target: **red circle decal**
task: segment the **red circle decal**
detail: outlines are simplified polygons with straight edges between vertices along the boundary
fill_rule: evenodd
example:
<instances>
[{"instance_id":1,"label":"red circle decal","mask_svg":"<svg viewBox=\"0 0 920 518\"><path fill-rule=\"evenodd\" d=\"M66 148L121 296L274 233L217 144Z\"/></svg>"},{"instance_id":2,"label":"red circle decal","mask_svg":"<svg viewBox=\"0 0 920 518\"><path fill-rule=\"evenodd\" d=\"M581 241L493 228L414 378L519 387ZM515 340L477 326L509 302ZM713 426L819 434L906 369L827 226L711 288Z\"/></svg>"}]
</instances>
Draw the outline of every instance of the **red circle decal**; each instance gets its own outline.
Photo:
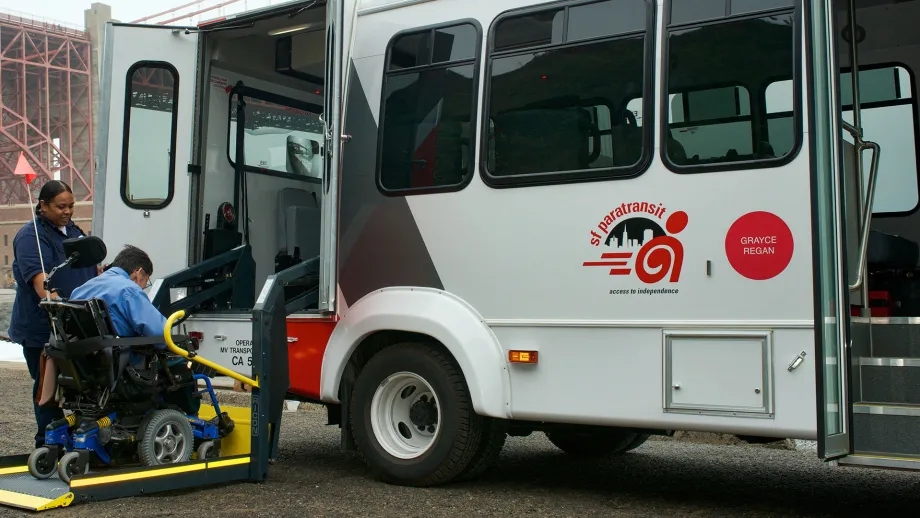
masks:
<instances>
[{"instance_id":1,"label":"red circle decal","mask_svg":"<svg viewBox=\"0 0 920 518\"><path fill-rule=\"evenodd\" d=\"M793 255L794 243L792 232L784 221L774 214L762 211L749 213L737 219L728 230L725 242L726 255L731 266L741 275L751 280L765 280L773 278L782 273L790 263Z\"/></svg>"}]
</instances>

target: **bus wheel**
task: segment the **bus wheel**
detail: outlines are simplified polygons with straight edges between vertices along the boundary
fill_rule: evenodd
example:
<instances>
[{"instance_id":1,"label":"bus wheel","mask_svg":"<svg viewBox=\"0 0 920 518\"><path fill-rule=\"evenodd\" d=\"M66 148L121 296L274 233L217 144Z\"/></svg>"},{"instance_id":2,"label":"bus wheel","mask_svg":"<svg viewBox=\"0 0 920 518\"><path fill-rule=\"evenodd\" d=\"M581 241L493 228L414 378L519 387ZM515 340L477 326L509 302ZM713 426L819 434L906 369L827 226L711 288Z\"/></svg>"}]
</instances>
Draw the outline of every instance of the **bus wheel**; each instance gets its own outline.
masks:
<instances>
[{"instance_id":1,"label":"bus wheel","mask_svg":"<svg viewBox=\"0 0 920 518\"><path fill-rule=\"evenodd\" d=\"M483 436L478 449L471 462L464 472L456 480L472 480L478 477L490 469L498 459L505 443L507 436L508 424L505 420L490 418L484 418L486 419L483 429Z\"/></svg>"},{"instance_id":2,"label":"bus wheel","mask_svg":"<svg viewBox=\"0 0 920 518\"><path fill-rule=\"evenodd\" d=\"M372 357L358 376L351 400L351 422L356 445L365 462L376 475L389 483L412 486L431 486L445 483L455 478L465 470L478 450L483 432L483 418L474 412L466 384L458 366L445 352L423 344L405 344L390 346Z\"/></svg>"},{"instance_id":3,"label":"bus wheel","mask_svg":"<svg viewBox=\"0 0 920 518\"><path fill-rule=\"evenodd\" d=\"M545 432L547 437L557 448L574 457L583 458L598 458L627 452L639 447L648 439L648 435L633 432L628 429L618 428L583 426L575 426L571 427L560 428Z\"/></svg>"}]
</instances>

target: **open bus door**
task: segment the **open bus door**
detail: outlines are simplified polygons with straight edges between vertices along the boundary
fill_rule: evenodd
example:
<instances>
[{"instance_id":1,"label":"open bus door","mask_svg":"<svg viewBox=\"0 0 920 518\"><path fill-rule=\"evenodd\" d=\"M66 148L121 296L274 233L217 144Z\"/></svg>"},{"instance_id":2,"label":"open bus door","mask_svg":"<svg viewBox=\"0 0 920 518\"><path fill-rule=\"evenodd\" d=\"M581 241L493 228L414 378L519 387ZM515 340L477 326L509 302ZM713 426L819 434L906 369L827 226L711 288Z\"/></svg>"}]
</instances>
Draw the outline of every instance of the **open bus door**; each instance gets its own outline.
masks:
<instances>
[{"instance_id":1,"label":"open bus door","mask_svg":"<svg viewBox=\"0 0 920 518\"><path fill-rule=\"evenodd\" d=\"M105 30L100 106L100 137L95 184L94 233L105 240L109 251L108 263L127 244L137 245L149 254L155 266L155 278L185 268L188 256L189 184L188 165L190 161L196 92L199 34L194 28L109 23Z\"/></svg>"},{"instance_id":2,"label":"open bus door","mask_svg":"<svg viewBox=\"0 0 920 518\"><path fill-rule=\"evenodd\" d=\"M856 2L840 2L830 11L831 2L811 1L811 58L814 65L814 107L815 129L814 152L816 229L816 311L819 457L849 465L920 467L913 459L906 460L888 420L905 386L900 374L890 369L865 375L864 366L898 366L901 360L873 346L874 321L870 305L868 268L869 246L881 147L867 139L862 125L860 61L856 42L847 35L849 27L857 26ZM838 56L848 56L847 67L840 67Z\"/></svg>"},{"instance_id":3,"label":"open bus door","mask_svg":"<svg viewBox=\"0 0 920 518\"><path fill-rule=\"evenodd\" d=\"M850 341L850 324L846 229L844 213L845 201L841 155L843 146L841 116L838 100L838 67L834 13L824 0L809 0L806 4L808 62L812 69L810 113L812 156L815 282L816 388L818 456L826 461L847 456L852 450L848 352ZM788 369L798 368L794 361Z\"/></svg>"},{"instance_id":4,"label":"open bus door","mask_svg":"<svg viewBox=\"0 0 920 518\"><path fill-rule=\"evenodd\" d=\"M343 136L344 88L344 62L343 41L345 34L344 27L344 0L329 0L326 7L326 82L324 92L324 112L322 117L325 143L323 190L322 202L322 223L320 253L320 285L318 301L318 308L321 312L332 313L336 312L338 239L339 175L341 170L343 142L347 139Z\"/></svg>"}]
</instances>

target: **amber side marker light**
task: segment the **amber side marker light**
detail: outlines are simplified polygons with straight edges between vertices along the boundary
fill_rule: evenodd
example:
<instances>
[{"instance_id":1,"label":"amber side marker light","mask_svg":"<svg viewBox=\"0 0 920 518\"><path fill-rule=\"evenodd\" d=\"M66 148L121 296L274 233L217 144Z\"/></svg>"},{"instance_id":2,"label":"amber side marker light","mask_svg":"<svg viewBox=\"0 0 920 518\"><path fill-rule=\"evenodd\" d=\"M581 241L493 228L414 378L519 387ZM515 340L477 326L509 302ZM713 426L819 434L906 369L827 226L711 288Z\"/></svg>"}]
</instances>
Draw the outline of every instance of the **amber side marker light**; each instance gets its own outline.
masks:
<instances>
[{"instance_id":1,"label":"amber side marker light","mask_svg":"<svg viewBox=\"0 0 920 518\"><path fill-rule=\"evenodd\" d=\"M509 363L515 363L536 364L538 361L538 351L530 351L510 350L509 353Z\"/></svg>"}]
</instances>

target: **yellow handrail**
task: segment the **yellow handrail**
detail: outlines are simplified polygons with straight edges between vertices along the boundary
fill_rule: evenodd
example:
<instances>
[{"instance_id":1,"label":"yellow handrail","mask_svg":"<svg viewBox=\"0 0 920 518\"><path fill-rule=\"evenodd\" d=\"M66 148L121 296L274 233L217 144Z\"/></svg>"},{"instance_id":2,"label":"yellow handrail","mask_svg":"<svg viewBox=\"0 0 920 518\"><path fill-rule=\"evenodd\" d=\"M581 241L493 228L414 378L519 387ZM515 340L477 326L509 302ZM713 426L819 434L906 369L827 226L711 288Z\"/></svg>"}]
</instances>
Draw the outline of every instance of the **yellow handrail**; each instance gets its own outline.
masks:
<instances>
[{"instance_id":1,"label":"yellow handrail","mask_svg":"<svg viewBox=\"0 0 920 518\"><path fill-rule=\"evenodd\" d=\"M190 358L188 352L183 349L176 346L172 338L171 330L175 321L185 316L185 312L181 310L174 313L167 318L164 331L164 339L168 349L173 353L187 359L201 364L211 368L221 374L241 382L249 385L254 388L259 388L258 381L249 378L206 359L197 354Z\"/></svg>"}]
</instances>

